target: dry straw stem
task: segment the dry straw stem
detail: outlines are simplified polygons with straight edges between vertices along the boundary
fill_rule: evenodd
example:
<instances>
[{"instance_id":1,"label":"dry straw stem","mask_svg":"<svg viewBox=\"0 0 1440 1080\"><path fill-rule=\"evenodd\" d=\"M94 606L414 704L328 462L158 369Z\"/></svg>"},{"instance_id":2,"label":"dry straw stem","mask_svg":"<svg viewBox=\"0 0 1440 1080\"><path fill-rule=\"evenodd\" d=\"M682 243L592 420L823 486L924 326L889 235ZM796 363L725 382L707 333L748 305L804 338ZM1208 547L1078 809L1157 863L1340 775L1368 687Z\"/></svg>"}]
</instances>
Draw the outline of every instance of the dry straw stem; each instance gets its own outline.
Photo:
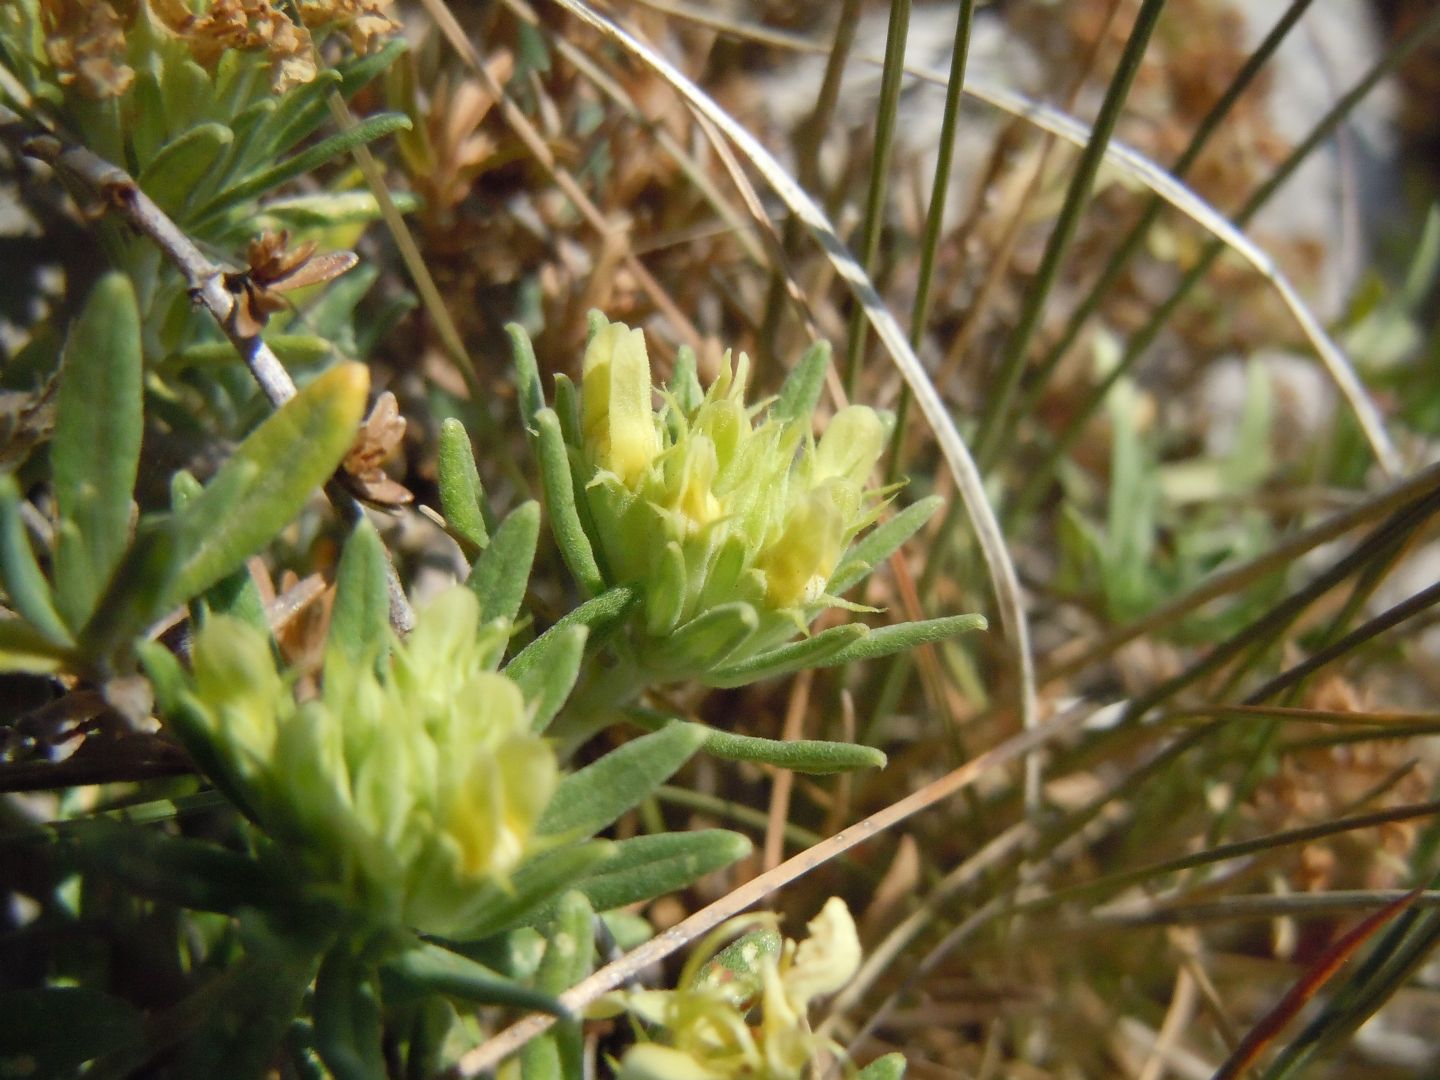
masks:
<instances>
[{"instance_id":1,"label":"dry straw stem","mask_svg":"<svg viewBox=\"0 0 1440 1080\"><path fill-rule=\"evenodd\" d=\"M898 323L835 230L822 208L746 129L657 52L577 0L555 0L561 7L625 48L673 86L691 106L727 135L810 231L855 296L909 387L934 433L968 511L987 564L999 611L1015 656L1022 722L1027 729L1035 729L1038 715L1029 631L1017 574L1008 553L1000 526L989 504L978 469L952 418ZM1027 786L1032 796L1038 792L1038 774L1027 774Z\"/></svg>"},{"instance_id":2,"label":"dry straw stem","mask_svg":"<svg viewBox=\"0 0 1440 1080\"><path fill-rule=\"evenodd\" d=\"M1239 255L1274 288L1348 404L1382 468L1392 477L1404 473L1402 462L1385 429L1383 418L1357 377L1350 362L1271 257L1211 205L1159 165L1121 141L1111 139L1104 150L1104 163L1153 192ZM971 98L1018 117L1082 149L1093 136L1090 126L1075 118L1017 92L967 75L963 92ZM642 0L650 8L705 25L727 34L798 51L816 53L828 51L827 46L796 35L746 26L712 16L685 5ZM948 74L908 64L905 72L923 81L947 86ZM866 63L881 64L884 59L871 54L856 54Z\"/></svg>"},{"instance_id":3,"label":"dry straw stem","mask_svg":"<svg viewBox=\"0 0 1440 1080\"><path fill-rule=\"evenodd\" d=\"M1066 716L1022 732L916 792L797 855L699 911L559 995L560 1004L576 1013L600 996L622 984L789 883L809 873L831 859L976 783L988 772L1015 762L1076 727L1077 716ZM534 1013L486 1041L461 1059L456 1074L470 1078L492 1068L555 1023L555 1017Z\"/></svg>"},{"instance_id":4,"label":"dry straw stem","mask_svg":"<svg viewBox=\"0 0 1440 1080\"><path fill-rule=\"evenodd\" d=\"M238 330L233 315L236 299L224 283L224 271L203 255L199 248L139 187L128 173L81 146L67 145L51 134L34 134L14 112L0 104L0 136L21 154L35 158L71 175L95 193L107 208L116 208L137 231L151 239L183 275L193 297L202 303L247 365L269 403L277 409L296 395L295 384L277 357L258 333L247 337ZM387 551L386 559L389 620L397 632L406 633L415 625L413 613ZM325 487L328 498L347 525L353 525L365 515L361 504L333 481Z\"/></svg>"}]
</instances>

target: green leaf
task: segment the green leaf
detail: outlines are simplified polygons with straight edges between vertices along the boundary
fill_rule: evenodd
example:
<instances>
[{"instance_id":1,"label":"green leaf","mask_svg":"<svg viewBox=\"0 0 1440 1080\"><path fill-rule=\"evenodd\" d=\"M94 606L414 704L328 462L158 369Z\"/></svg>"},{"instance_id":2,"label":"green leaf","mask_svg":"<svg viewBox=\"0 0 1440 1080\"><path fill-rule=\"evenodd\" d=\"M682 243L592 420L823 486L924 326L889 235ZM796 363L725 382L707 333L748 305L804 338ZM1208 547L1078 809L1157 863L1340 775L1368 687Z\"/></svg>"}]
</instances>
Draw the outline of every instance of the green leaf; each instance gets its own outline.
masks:
<instances>
[{"instance_id":1,"label":"green leaf","mask_svg":"<svg viewBox=\"0 0 1440 1080\"><path fill-rule=\"evenodd\" d=\"M71 861L84 871L110 878L139 896L191 909L232 914L244 907L279 908L293 904L295 893L267 868L248 856L201 841L174 837L101 819L76 824L63 841L63 850Z\"/></svg>"},{"instance_id":2,"label":"green leaf","mask_svg":"<svg viewBox=\"0 0 1440 1080\"><path fill-rule=\"evenodd\" d=\"M581 446L582 437L578 391L573 381L564 373L557 373L554 378L554 408L560 423L563 440L570 446Z\"/></svg>"},{"instance_id":3,"label":"green leaf","mask_svg":"<svg viewBox=\"0 0 1440 1080\"><path fill-rule=\"evenodd\" d=\"M906 1059L902 1053L895 1052L876 1059L856 1074L855 1080L902 1080L906 1069Z\"/></svg>"},{"instance_id":4,"label":"green leaf","mask_svg":"<svg viewBox=\"0 0 1440 1080\"><path fill-rule=\"evenodd\" d=\"M213 115L214 88L209 75L197 62L187 58L177 63L167 63L162 72L161 90L164 102L166 124L170 132L185 131L200 121L202 117Z\"/></svg>"},{"instance_id":5,"label":"green leaf","mask_svg":"<svg viewBox=\"0 0 1440 1080\"><path fill-rule=\"evenodd\" d=\"M739 686L804 669L821 667L832 661L834 656L870 633L869 627L859 623L849 623L829 628L814 636L773 649L739 663L704 675L704 681L709 685L722 688Z\"/></svg>"},{"instance_id":6,"label":"green leaf","mask_svg":"<svg viewBox=\"0 0 1440 1080\"><path fill-rule=\"evenodd\" d=\"M488 884L483 888L472 909L471 924L478 928L472 936L477 939L494 935L523 924L540 909L551 902L613 852L614 844L608 841L592 841L566 846L530 858L515 871L506 885Z\"/></svg>"},{"instance_id":7,"label":"green leaf","mask_svg":"<svg viewBox=\"0 0 1440 1080\"><path fill-rule=\"evenodd\" d=\"M584 979L592 971L595 945L595 913L584 893L572 890L559 899L552 925L546 928L546 947L534 982L540 991L558 996ZM546 1035L547 1046L533 1058L521 1056L522 1076L580 1077L584 1075L584 1041L581 1023L575 1019L561 1019ZM526 1046L526 1052L538 1039Z\"/></svg>"},{"instance_id":8,"label":"green leaf","mask_svg":"<svg viewBox=\"0 0 1440 1080\"><path fill-rule=\"evenodd\" d=\"M836 666L858 661L880 658L967 632L986 629L989 624L983 615L976 614L965 614L893 625L876 629L826 661L826 666Z\"/></svg>"},{"instance_id":9,"label":"green leaf","mask_svg":"<svg viewBox=\"0 0 1440 1080\"><path fill-rule=\"evenodd\" d=\"M545 1031L526 1042L519 1053L520 1080L565 1080L569 1075L580 1076L584 1073L567 1074L562 1063L560 1047L553 1031Z\"/></svg>"},{"instance_id":10,"label":"green leaf","mask_svg":"<svg viewBox=\"0 0 1440 1080\"><path fill-rule=\"evenodd\" d=\"M580 880L576 887L585 894L596 910L605 911L669 894L687 887L706 874L730 865L749 854L753 848L750 840L741 834L721 829L706 829L688 832L638 836L616 843L616 852L593 872Z\"/></svg>"},{"instance_id":11,"label":"green leaf","mask_svg":"<svg viewBox=\"0 0 1440 1080\"><path fill-rule=\"evenodd\" d=\"M516 396L523 424L530 432L535 432L535 416L544 406L544 396L533 345L527 332L518 323L509 323L504 328L511 340L513 361L515 369Z\"/></svg>"},{"instance_id":12,"label":"green leaf","mask_svg":"<svg viewBox=\"0 0 1440 1080\"><path fill-rule=\"evenodd\" d=\"M353 443L366 400L368 373L364 365L347 362L318 377L246 438L201 494L178 515L184 549L184 558L166 596L165 609L196 595L260 549L297 515L309 495L329 478Z\"/></svg>"},{"instance_id":13,"label":"green leaf","mask_svg":"<svg viewBox=\"0 0 1440 1080\"><path fill-rule=\"evenodd\" d=\"M577 679L583 658L588 631L583 625L556 626L530 644L504 671L518 684L527 703L533 709L532 732L543 732L567 699ZM523 656L527 661L516 669L516 664Z\"/></svg>"},{"instance_id":14,"label":"green leaf","mask_svg":"<svg viewBox=\"0 0 1440 1080\"><path fill-rule=\"evenodd\" d=\"M69 650L55 644L30 624L20 619L0 619L0 673L21 672L35 674L50 674L69 666L72 658Z\"/></svg>"},{"instance_id":15,"label":"green leaf","mask_svg":"<svg viewBox=\"0 0 1440 1080\"><path fill-rule=\"evenodd\" d=\"M857 744L816 740L775 740L726 732L711 728L702 750L708 754L727 760L761 763L813 775L824 775L866 768L883 768L888 760L885 754L877 749ZM655 729L660 725L676 722L674 718L661 713L643 709L629 709L626 715L646 728Z\"/></svg>"},{"instance_id":16,"label":"green leaf","mask_svg":"<svg viewBox=\"0 0 1440 1080\"><path fill-rule=\"evenodd\" d=\"M458 419L448 418L442 423L439 446L438 479L442 511L451 532L469 549L464 553L471 558L489 544L489 536L484 517L484 493L468 433Z\"/></svg>"},{"instance_id":17,"label":"green leaf","mask_svg":"<svg viewBox=\"0 0 1440 1080\"><path fill-rule=\"evenodd\" d=\"M82 651L92 658L106 660L131 648L144 629L189 596L172 599L169 593L181 560L181 540L174 515L164 515L142 521L134 540L88 621L78 635Z\"/></svg>"},{"instance_id":18,"label":"green leaf","mask_svg":"<svg viewBox=\"0 0 1440 1080\"><path fill-rule=\"evenodd\" d=\"M59 1077L73 1075L84 1063L105 1054L135 1049L144 1044L143 1014L128 1003L95 990L74 986L63 986L0 992L0 1014L5 1020L0 1026L0 1068L9 1076Z\"/></svg>"},{"instance_id":19,"label":"green leaf","mask_svg":"<svg viewBox=\"0 0 1440 1080\"><path fill-rule=\"evenodd\" d=\"M194 127L170 142L146 165L137 182L142 190L163 210L174 218L200 187L200 182L234 141L234 132L222 123L208 122Z\"/></svg>"},{"instance_id":20,"label":"green leaf","mask_svg":"<svg viewBox=\"0 0 1440 1080\"><path fill-rule=\"evenodd\" d=\"M587 838L605 828L646 798L691 758L707 739L706 729L699 724L676 723L625 744L562 780L540 820L537 834Z\"/></svg>"},{"instance_id":21,"label":"green leaf","mask_svg":"<svg viewBox=\"0 0 1440 1080\"><path fill-rule=\"evenodd\" d=\"M274 100L276 107L256 130L243 156L237 156L227 181L273 161L316 131L329 117L328 96L342 81L340 73L332 69L321 69L309 82L293 88Z\"/></svg>"},{"instance_id":22,"label":"green leaf","mask_svg":"<svg viewBox=\"0 0 1440 1080\"><path fill-rule=\"evenodd\" d=\"M537 678L537 667L541 678L546 670L549 652L556 645L548 639L563 634L572 628L581 627L587 629L587 642L591 644L604 637L621 619L636 598L633 590L625 587L616 587L572 609L541 636L533 641L511 660L505 671L508 676L524 685L524 680Z\"/></svg>"},{"instance_id":23,"label":"green leaf","mask_svg":"<svg viewBox=\"0 0 1440 1080\"><path fill-rule=\"evenodd\" d=\"M548 408L542 408L532 417L537 433L533 441L539 460L543 489L552 532L562 557L574 577L592 597L605 591L606 584L595 558L594 551L581 523L567 451L556 413Z\"/></svg>"},{"instance_id":24,"label":"green leaf","mask_svg":"<svg viewBox=\"0 0 1440 1080\"><path fill-rule=\"evenodd\" d=\"M58 611L73 630L83 625L129 544L131 497L137 472L143 423L140 317L134 291L127 276L111 272L94 286L67 342L61 368L51 460L54 491L59 520L54 570Z\"/></svg>"},{"instance_id":25,"label":"green leaf","mask_svg":"<svg viewBox=\"0 0 1440 1080\"><path fill-rule=\"evenodd\" d=\"M540 524L540 506L532 500L519 505L504 519L496 530L493 538L472 567L466 584L480 600L482 623L501 617L513 622L523 602L535 554Z\"/></svg>"},{"instance_id":26,"label":"green leaf","mask_svg":"<svg viewBox=\"0 0 1440 1080\"><path fill-rule=\"evenodd\" d=\"M157 701L167 731L177 738L199 769L236 808L253 821L258 818L246 792L246 782L232 759L217 748L213 720L191 693L188 678L173 654L157 642L144 642L138 649L139 657L154 688Z\"/></svg>"},{"instance_id":27,"label":"green leaf","mask_svg":"<svg viewBox=\"0 0 1440 1080\"><path fill-rule=\"evenodd\" d=\"M49 584L40 568L28 539L20 512L21 494L12 474L0 474L0 578L3 582L10 606L32 627L54 645L64 648L74 646L71 636L55 608Z\"/></svg>"},{"instance_id":28,"label":"green leaf","mask_svg":"<svg viewBox=\"0 0 1440 1080\"><path fill-rule=\"evenodd\" d=\"M709 669L720 664L739 647L758 628L759 620L753 606L742 601L733 601L709 608L674 632L661 648L657 649L656 666L662 670L672 669L704 676Z\"/></svg>"},{"instance_id":29,"label":"green leaf","mask_svg":"<svg viewBox=\"0 0 1440 1080\"><path fill-rule=\"evenodd\" d=\"M316 1050L335 1080L384 1080L387 1072L381 1041L382 1037L381 1011L372 968L358 960L349 950L347 943L341 943L329 953L321 965L316 979L312 1010Z\"/></svg>"},{"instance_id":30,"label":"green leaf","mask_svg":"<svg viewBox=\"0 0 1440 1080\"><path fill-rule=\"evenodd\" d=\"M326 339L313 334L292 334L276 333L265 337L266 343L287 368L306 367L316 364L332 355L332 344ZM196 366L232 365L241 363L241 357L232 343L227 340L195 343L168 357L160 367L165 374L174 374Z\"/></svg>"},{"instance_id":31,"label":"green leaf","mask_svg":"<svg viewBox=\"0 0 1440 1080\"><path fill-rule=\"evenodd\" d=\"M270 625L263 599L248 565L243 564L204 592L198 606L202 612L196 624L203 623L206 614L210 613L228 616L244 622L268 635L270 634Z\"/></svg>"},{"instance_id":32,"label":"green leaf","mask_svg":"<svg viewBox=\"0 0 1440 1080\"><path fill-rule=\"evenodd\" d=\"M564 895L557 905L552 925L546 929L547 946L536 977L537 987L544 992L557 995L574 986L592 972L595 941L595 910L583 892L572 890Z\"/></svg>"},{"instance_id":33,"label":"green leaf","mask_svg":"<svg viewBox=\"0 0 1440 1080\"><path fill-rule=\"evenodd\" d=\"M223 191L236 176L262 159L259 146L270 130L282 99L266 97L251 104L234 116L229 125L234 137L225 161L218 163L209 185L210 189Z\"/></svg>"},{"instance_id":34,"label":"green leaf","mask_svg":"<svg viewBox=\"0 0 1440 1080\"><path fill-rule=\"evenodd\" d=\"M648 585L648 599L645 628L647 634L654 638L663 638L674 631L683 613L689 580L684 554L679 543L671 539L665 546L651 568L651 579Z\"/></svg>"},{"instance_id":35,"label":"green leaf","mask_svg":"<svg viewBox=\"0 0 1440 1080\"><path fill-rule=\"evenodd\" d=\"M838 596L865 577L871 569L886 559L927 522L945 502L940 496L930 496L911 505L871 531L851 548L840 567L827 585L827 591Z\"/></svg>"},{"instance_id":36,"label":"green leaf","mask_svg":"<svg viewBox=\"0 0 1440 1080\"><path fill-rule=\"evenodd\" d=\"M292 1026L301 1009L305 992L315 976L320 947L312 952L313 941L296 942L273 939L265 942L247 941L247 955L185 1001L165 1013L167 1021L174 1021L176 1012L184 1009L195 1028L167 1065L165 1075L175 1077L204 1077L208 1080L251 1080L267 1073L279 1043ZM175 1037L174 1025L158 1031L159 1040Z\"/></svg>"},{"instance_id":37,"label":"green leaf","mask_svg":"<svg viewBox=\"0 0 1440 1080\"><path fill-rule=\"evenodd\" d=\"M694 412L703 401L704 392L698 377L697 357L693 349L687 345L683 345L678 349L670 380L666 387L674 396L682 411L688 415Z\"/></svg>"},{"instance_id":38,"label":"green leaf","mask_svg":"<svg viewBox=\"0 0 1440 1080\"><path fill-rule=\"evenodd\" d=\"M336 589L327 642L327 652L343 656L357 670L372 664L382 653L388 640L389 598L387 584L385 550L377 532L367 519L361 518L345 544L336 574Z\"/></svg>"},{"instance_id":39,"label":"green leaf","mask_svg":"<svg viewBox=\"0 0 1440 1080\"><path fill-rule=\"evenodd\" d=\"M567 1016L567 1012L551 994L524 986L476 961L436 944L427 942L418 944L384 964L383 973L388 991L392 984L400 993L399 1000L430 993L438 993L473 1004L509 1006L522 1009L542 1011L555 1016Z\"/></svg>"},{"instance_id":40,"label":"green leaf","mask_svg":"<svg viewBox=\"0 0 1440 1080\"><path fill-rule=\"evenodd\" d=\"M408 44L402 37L391 38L381 49L354 58L340 67L341 82L338 91L347 100L385 71L407 51Z\"/></svg>"},{"instance_id":41,"label":"green leaf","mask_svg":"<svg viewBox=\"0 0 1440 1080\"><path fill-rule=\"evenodd\" d=\"M831 363L831 348L828 342L822 340L812 344L786 379L777 400L771 409L771 416L782 421L807 420L814 413L822 391L826 374Z\"/></svg>"},{"instance_id":42,"label":"green leaf","mask_svg":"<svg viewBox=\"0 0 1440 1080\"><path fill-rule=\"evenodd\" d=\"M239 182L204 204L193 216L197 224L207 222L226 209L263 193L301 175L310 172L331 159L400 129L408 129L411 125L409 118L399 113L381 113L360 122L347 131L338 133L303 151Z\"/></svg>"}]
</instances>

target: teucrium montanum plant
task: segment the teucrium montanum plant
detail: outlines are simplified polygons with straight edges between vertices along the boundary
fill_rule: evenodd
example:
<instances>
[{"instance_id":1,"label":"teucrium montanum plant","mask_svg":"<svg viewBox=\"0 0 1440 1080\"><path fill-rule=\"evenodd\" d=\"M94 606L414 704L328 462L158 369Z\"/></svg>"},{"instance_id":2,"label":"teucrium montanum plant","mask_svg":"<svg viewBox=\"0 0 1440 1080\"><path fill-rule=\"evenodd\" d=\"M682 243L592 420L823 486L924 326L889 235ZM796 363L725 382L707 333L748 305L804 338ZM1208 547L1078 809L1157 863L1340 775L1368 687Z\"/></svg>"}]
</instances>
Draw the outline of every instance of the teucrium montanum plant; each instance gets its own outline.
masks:
<instances>
[{"instance_id":1,"label":"teucrium montanum plant","mask_svg":"<svg viewBox=\"0 0 1440 1080\"><path fill-rule=\"evenodd\" d=\"M512 325L523 414L536 443L553 528L564 558L582 585L595 596L616 588L633 589L635 600L618 650L644 683L693 678L717 686L737 685L770 675L882 655L984 624L974 615L903 625L872 634L862 623L845 624L792 644L827 607L868 611L839 597L929 518L939 500L925 500L858 540L882 513L888 492L867 485L887 438L887 422L871 408L855 404L837 412L817 441L811 426L830 352L823 344L810 350L774 400L748 404L749 359L727 355L712 386L701 389L692 352L682 349L668 387L654 388L643 333L593 313L580 387L558 375L554 410L544 407L534 355L524 331Z\"/></svg>"},{"instance_id":2,"label":"teucrium montanum plant","mask_svg":"<svg viewBox=\"0 0 1440 1080\"><path fill-rule=\"evenodd\" d=\"M235 618L212 616L196 635L192 651L193 674L184 686L170 685L166 711L182 725L191 744L206 743L201 753L217 764L215 778L291 856L305 879L342 897L348 907L376 925L407 926L438 935L464 935L471 927L471 903L484 881L505 880L531 846L541 814L558 784L558 768L552 749L532 731L521 690L496 669L507 639L505 623L479 624L479 601L458 585L431 602L407 640L392 642L388 659L329 650L320 695L302 702L275 664L267 635ZM164 664L163 653L152 651L151 663Z\"/></svg>"},{"instance_id":3,"label":"teucrium montanum plant","mask_svg":"<svg viewBox=\"0 0 1440 1080\"><path fill-rule=\"evenodd\" d=\"M808 925L809 937L803 941L783 940L771 924L751 932L716 954L722 936L758 922L773 924L773 915L744 916L717 930L689 959L674 990L637 989L613 993L596 1005L595 1013L610 1014L621 1008L643 1023L650 1037L626 1050L619 1064L619 1077L632 1080L802 1080L832 1047L812 1032L807 1015L811 1002L841 990L860 968L861 948L853 919L843 900L833 896ZM902 1057L893 1054L874 1063L862 1076L897 1078L905 1071Z\"/></svg>"}]
</instances>

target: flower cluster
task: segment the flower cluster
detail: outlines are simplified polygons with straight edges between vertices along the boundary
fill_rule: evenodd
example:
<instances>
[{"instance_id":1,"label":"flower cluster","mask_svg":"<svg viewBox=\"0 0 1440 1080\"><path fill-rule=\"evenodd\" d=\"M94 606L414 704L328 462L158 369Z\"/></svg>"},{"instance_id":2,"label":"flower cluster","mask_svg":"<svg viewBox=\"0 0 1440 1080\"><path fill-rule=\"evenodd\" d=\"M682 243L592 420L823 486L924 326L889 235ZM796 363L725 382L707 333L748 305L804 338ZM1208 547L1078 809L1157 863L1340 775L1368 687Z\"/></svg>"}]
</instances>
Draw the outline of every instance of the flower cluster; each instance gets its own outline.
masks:
<instances>
[{"instance_id":1,"label":"flower cluster","mask_svg":"<svg viewBox=\"0 0 1440 1080\"><path fill-rule=\"evenodd\" d=\"M621 1060L620 1077L632 1080L798 1080L826 1046L810 1029L807 1014L811 1001L840 990L857 972L861 956L855 924L843 900L832 897L808 927L810 937L803 942L784 941L772 930L751 934L714 959L703 950L690 959L674 991L634 990L612 996L600 1008L623 1008L649 1026L656 1038L630 1047Z\"/></svg>"},{"instance_id":2,"label":"flower cluster","mask_svg":"<svg viewBox=\"0 0 1440 1080\"><path fill-rule=\"evenodd\" d=\"M298 862L304 879L340 893L342 900L377 924L410 926L436 934L463 932L477 884L504 879L529 849L539 818L559 779L551 747L531 732L526 704L516 683L495 671L507 639L504 622L481 625L479 604L470 590L456 586L426 608L408 639L394 642L388 662L356 661L333 649L326 661L322 694L301 703L275 665L267 636L240 621L216 616L208 620L193 642L193 682L166 704L166 712L189 732L188 743L215 779Z\"/></svg>"},{"instance_id":3,"label":"flower cluster","mask_svg":"<svg viewBox=\"0 0 1440 1080\"><path fill-rule=\"evenodd\" d=\"M262 54L268 58L273 90L277 93L315 79L311 30L333 30L345 33L356 52L364 52L400 27L388 14L389 0L302 0L296 5L301 21L298 25L287 13L287 5L270 0L216 0L206 5L186 0L152 0L139 4L124 4L107 0L38 0L39 24L44 33L44 50L60 86L76 86L88 97L98 99L122 96L135 80L135 64L148 65L129 38L147 42L152 34L168 35L198 63L211 72L222 55L232 49ZM15 5L15 16L38 1L20 0Z\"/></svg>"},{"instance_id":4,"label":"flower cluster","mask_svg":"<svg viewBox=\"0 0 1440 1080\"><path fill-rule=\"evenodd\" d=\"M887 427L868 406L849 406L835 416L818 444L810 434L810 415L766 415L767 405L747 406L748 357L726 358L715 382L702 394L692 363L680 367L656 409L643 333L614 322L596 328L585 352L576 454L581 464L580 482L602 571L612 584L640 586L643 615L637 653L652 670L701 674L713 663L756 655L801 632L828 605L848 606L826 591L852 539L878 516L882 493L865 485L884 447ZM701 656L681 631L710 615L715 624L700 648L718 643L719 655ZM722 607L747 626L732 634L725 630Z\"/></svg>"}]
</instances>

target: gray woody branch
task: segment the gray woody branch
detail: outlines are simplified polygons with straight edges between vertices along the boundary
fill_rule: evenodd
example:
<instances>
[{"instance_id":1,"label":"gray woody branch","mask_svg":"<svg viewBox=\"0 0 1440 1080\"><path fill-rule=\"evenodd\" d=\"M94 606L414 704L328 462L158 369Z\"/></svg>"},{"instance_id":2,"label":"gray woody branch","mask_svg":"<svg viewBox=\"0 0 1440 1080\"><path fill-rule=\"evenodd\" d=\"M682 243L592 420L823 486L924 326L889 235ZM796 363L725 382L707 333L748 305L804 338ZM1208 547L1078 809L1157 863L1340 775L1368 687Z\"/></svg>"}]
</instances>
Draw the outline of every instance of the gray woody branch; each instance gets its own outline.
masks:
<instances>
[{"instance_id":1,"label":"gray woody branch","mask_svg":"<svg viewBox=\"0 0 1440 1080\"><path fill-rule=\"evenodd\" d=\"M80 181L103 201L105 207L117 210L137 231L151 239L185 278L193 297L206 308L243 359L272 407L278 408L296 395L296 387L285 368L259 334L245 335L238 331L234 315L237 298L226 285L224 271L206 257L188 236L141 190L128 173L81 146L67 145L50 133L34 133L16 113L0 104L0 137L15 153L34 158ZM387 580L390 625L405 634L414 626L414 616L387 552ZM334 479L326 487L327 496L346 524L353 525L365 515L362 505Z\"/></svg>"}]
</instances>

